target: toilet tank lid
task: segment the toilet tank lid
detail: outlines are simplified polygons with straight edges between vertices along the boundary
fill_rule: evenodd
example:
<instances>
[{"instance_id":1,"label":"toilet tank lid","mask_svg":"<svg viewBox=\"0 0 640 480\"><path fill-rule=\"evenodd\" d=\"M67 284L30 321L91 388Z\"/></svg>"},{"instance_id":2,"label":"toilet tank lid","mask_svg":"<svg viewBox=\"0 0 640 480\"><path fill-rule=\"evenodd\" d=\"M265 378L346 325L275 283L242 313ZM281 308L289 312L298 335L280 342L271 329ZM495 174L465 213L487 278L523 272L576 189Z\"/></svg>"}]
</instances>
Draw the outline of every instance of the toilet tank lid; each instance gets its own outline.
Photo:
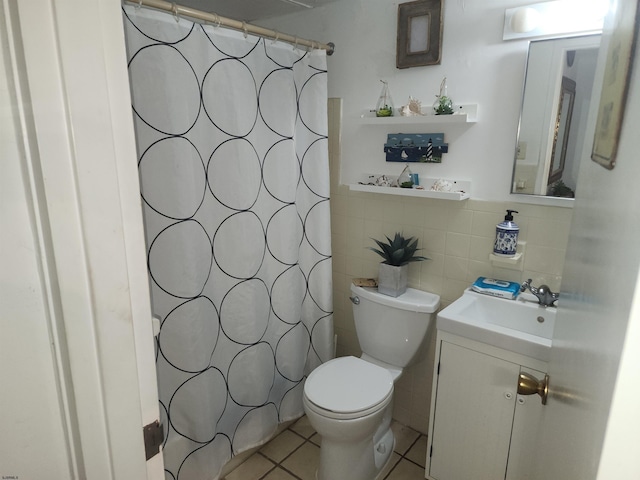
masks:
<instances>
[{"instance_id":1,"label":"toilet tank lid","mask_svg":"<svg viewBox=\"0 0 640 480\"><path fill-rule=\"evenodd\" d=\"M398 297L393 297L379 293L376 288L371 288L359 287L353 284L351 284L351 291L356 295L376 303L404 310L425 313L433 313L438 309L440 301L439 295L411 288L408 288L406 292Z\"/></svg>"}]
</instances>

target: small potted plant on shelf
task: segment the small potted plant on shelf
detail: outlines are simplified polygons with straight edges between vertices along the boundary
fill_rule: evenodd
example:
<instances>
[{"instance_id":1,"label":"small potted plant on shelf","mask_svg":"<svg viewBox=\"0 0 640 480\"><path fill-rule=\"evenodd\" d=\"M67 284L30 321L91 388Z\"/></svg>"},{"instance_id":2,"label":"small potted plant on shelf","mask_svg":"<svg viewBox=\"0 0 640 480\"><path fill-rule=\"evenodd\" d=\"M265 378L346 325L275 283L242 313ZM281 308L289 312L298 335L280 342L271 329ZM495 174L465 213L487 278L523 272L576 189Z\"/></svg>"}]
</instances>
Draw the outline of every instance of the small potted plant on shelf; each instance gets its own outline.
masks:
<instances>
[{"instance_id":1,"label":"small potted plant on shelf","mask_svg":"<svg viewBox=\"0 0 640 480\"><path fill-rule=\"evenodd\" d=\"M378 292L394 297L397 297L405 292L407 288L408 272L408 264L412 262L428 260L427 257L416 255L418 240L412 237L406 238L400 233L396 232L393 241L386 235L387 242L386 243L373 239L380 248L366 247L382 257L385 260L379 264Z\"/></svg>"}]
</instances>

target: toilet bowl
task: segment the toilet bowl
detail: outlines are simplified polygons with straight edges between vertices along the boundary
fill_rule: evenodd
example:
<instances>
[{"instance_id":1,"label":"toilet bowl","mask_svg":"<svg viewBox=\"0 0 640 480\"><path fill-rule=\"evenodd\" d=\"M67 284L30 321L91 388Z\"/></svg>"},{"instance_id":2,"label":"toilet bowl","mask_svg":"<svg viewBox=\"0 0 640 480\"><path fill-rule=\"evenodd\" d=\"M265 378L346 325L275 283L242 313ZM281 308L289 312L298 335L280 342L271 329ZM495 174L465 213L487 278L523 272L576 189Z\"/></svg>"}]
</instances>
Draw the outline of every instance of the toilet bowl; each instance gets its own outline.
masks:
<instances>
[{"instance_id":1,"label":"toilet bowl","mask_svg":"<svg viewBox=\"0 0 640 480\"><path fill-rule=\"evenodd\" d=\"M333 359L317 367L306 379L302 402L309 421L321 437L322 441L317 480L375 480L391 457L395 441L390 427L392 418L394 384L420 347L439 304L439 296L409 288L405 294L394 298L379 294L376 290L351 286L355 323L363 354L361 358L350 356Z\"/></svg>"},{"instance_id":2,"label":"toilet bowl","mask_svg":"<svg viewBox=\"0 0 640 480\"><path fill-rule=\"evenodd\" d=\"M305 385L303 401L305 411L310 422L322 439L322 446L320 450L320 465L317 476L319 480L347 478L355 480L373 480L389 459L393 450L393 435L390 428L393 403L393 378L390 372L383 368L355 357L341 357L329 361L313 371L309 376ZM349 476L345 477L344 472L349 472Z\"/></svg>"}]
</instances>

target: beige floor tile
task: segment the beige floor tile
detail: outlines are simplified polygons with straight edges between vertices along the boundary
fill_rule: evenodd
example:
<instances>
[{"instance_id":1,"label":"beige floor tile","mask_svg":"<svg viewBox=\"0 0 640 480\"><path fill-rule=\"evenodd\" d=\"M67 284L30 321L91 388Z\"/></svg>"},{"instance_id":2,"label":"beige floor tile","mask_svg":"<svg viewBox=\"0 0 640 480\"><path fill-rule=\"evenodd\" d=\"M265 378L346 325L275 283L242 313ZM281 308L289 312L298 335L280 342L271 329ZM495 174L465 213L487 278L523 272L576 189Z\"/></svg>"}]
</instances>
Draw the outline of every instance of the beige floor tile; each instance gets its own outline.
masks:
<instances>
[{"instance_id":1,"label":"beige floor tile","mask_svg":"<svg viewBox=\"0 0 640 480\"><path fill-rule=\"evenodd\" d=\"M425 468L426 460L427 438L425 435L421 435L417 442L415 443L405 455L405 457Z\"/></svg>"},{"instance_id":2,"label":"beige floor tile","mask_svg":"<svg viewBox=\"0 0 640 480\"><path fill-rule=\"evenodd\" d=\"M320 448L309 442L307 442L297 450L283 462L281 465L303 480L316 480L316 471L318 467L319 461Z\"/></svg>"},{"instance_id":3,"label":"beige floor tile","mask_svg":"<svg viewBox=\"0 0 640 480\"><path fill-rule=\"evenodd\" d=\"M296 480L294 476L290 475L289 473L282 469L278 467L272 471L265 477L264 476L264 480Z\"/></svg>"},{"instance_id":4,"label":"beige floor tile","mask_svg":"<svg viewBox=\"0 0 640 480\"><path fill-rule=\"evenodd\" d=\"M274 464L260 454L254 454L225 477L225 480L257 480L264 476L270 470L274 468Z\"/></svg>"},{"instance_id":5,"label":"beige floor tile","mask_svg":"<svg viewBox=\"0 0 640 480\"><path fill-rule=\"evenodd\" d=\"M384 479L389 472L395 467L398 462L402 457L396 453L392 451L391 458L391 459L385 467L381 472L378 477L380 479Z\"/></svg>"},{"instance_id":6,"label":"beige floor tile","mask_svg":"<svg viewBox=\"0 0 640 480\"><path fill-rule=\"evenodd\" d=\"M302 417L296 422L292 425L289 429L301 435L305 438L311 437L315 432L314 428L310 424L306 415Z\"/></svg>"},{"instance_id":7,"label":"beige floor tile","mask_svg":"<svg viewBox=\"0 0 640 480\"><path fill-rule=\"evenodd\" d=\"M403 425L397 422L393 422L391 426L393 432L395 437L396 443L394 450L401 455L404 455L419 436L419 433L410 428Z\"/></svg>"},{"instance_id":8,"label":"beige floor tile","mask_svg":"<svg viewBox=\"0 0 640 480\"><path fill-rule=\"evenodd\" d=\"M405 459L401 459L399 463L395 467L389 475L386 480L424 480L425 470L413 463Z\"/></svg>"},{"instance_id":9,"label":"beige floor tile","mask_svg":"<svg viewBox=\"0 0 640 480\"><path fill-rule=\"evenodd\" d=\"M285 430L259 450L260 452L275 462L279 463L304 442L304 439L289 430Z\"/></svg>"},{"instance_id":10,"label":"beige floor tile","mask_svg":"<svg viewBox=\"0 0 640 480\"><path fill-rule=\"evenodd\" d=\"M313 442L316 445L320 447L321 445L321 437L319 434L315 433L309 439L309 441Z\"/></svg>"}]
</instances>

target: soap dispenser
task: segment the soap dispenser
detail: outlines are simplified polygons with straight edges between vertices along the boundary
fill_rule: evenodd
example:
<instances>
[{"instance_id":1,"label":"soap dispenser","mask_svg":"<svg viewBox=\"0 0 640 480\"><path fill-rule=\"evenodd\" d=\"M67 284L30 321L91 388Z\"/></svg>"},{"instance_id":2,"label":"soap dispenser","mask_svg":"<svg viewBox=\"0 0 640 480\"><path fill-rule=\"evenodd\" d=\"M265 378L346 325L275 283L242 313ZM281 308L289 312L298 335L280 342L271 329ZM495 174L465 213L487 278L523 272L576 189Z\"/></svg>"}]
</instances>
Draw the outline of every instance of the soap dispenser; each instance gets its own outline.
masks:
<instances>
[{"instance_id":1,"label":"soap dispenser","mask_svg":"<svg viewBox=\"0 0 640 480\"><path fill-rule=\"evenodd\" d=\"M496 225L496 236L493 253L497 255L508 257L512 257L516 255L519 227L513 220L513 213L520 213L514 210L506 210L507 214L504 219L504 221Z\"/></svg>"}]
</instances>

